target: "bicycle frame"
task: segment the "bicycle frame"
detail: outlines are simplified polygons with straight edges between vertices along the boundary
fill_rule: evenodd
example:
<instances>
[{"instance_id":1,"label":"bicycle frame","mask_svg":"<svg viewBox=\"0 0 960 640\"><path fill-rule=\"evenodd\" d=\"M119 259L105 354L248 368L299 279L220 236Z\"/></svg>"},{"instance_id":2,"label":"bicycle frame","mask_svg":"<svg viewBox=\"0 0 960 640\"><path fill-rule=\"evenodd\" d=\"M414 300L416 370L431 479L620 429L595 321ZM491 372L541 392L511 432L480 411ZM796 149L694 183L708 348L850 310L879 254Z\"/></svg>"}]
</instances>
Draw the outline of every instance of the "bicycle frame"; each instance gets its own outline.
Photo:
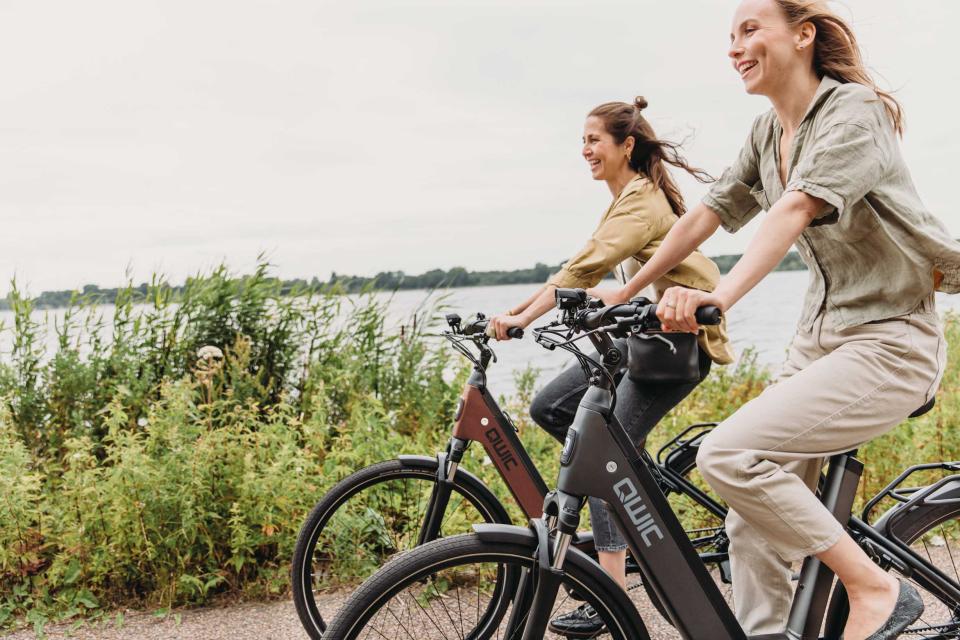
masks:
<instances>
[{"instance_id":1,"label":"bicycle frame","mask_svg":"<svg viewBox=\"0 0 960 640\"><path fill-rule=\"evenodd\" d=\"M486 388L486 370L493 353L484 345L478 345L481 351L479 360L469 356L475 366L464 386L455 415L455 420L447 450L438 454L437 478L419 535L418 544L437 538L450 494L453 480L469 443L475 441L480 444L499 473L525 516L529 519L539 517L543 512L545 498L548 492L547 485L518 437L516 428ZM658 472L665 484L674 491L688 495L704 508L721 518L725 517L726 509L678 473L665 465ZM592 536L580 534L572 544L585 550L593 545ZM653 466L659 465L651 458L648 463ZM718 557L709 560L720 562L724 558ZM612 364L610 370L616 370Z\"/></svg>"},{"instance_id":2,"label":"bicycle frame","mask_svg":"<svg viewBox=\"0 0 960 640\"><path fill-rule=\"evenodd\" d=\"M539 539L536 587L532 596L528 593L530 576L523 575L513 606L531 603L523 634L524 640L542 637L556 596L564 560L572 535L576 530L586 495L605 499L650 589L656 594L671 622L683 638L694 640L746 640L746 636L693 547L659 487L656 476L633 447L625 430L610 412L611 397L608 381L597 375L582 400L561 455L557 487L546 500L543 518L531 522ZM960 587L906 546L850 515L863 466L853 452L832 456L821 497L824 504L850 531L854 538L874 553L908 568L917 576L960 601ZM805 559L784 634L755 635L752 640L815 640L821 637L820 630L827 612L825 639L839 639L846 613L842 597L827 607L833 587L833 573L815 557ZM611 353L612 342L606 334L594 333L589 336L601 354ZM547 534L555 528L557 532L551 548L544 549Z\"/></svg>"},{"instance_id":3,"label":"bicycle frame","mask_svg":"<svg viewBox=\"0 0 960 640\"><path fill-rule=\"evenodd\" d=\"M448 471L448 477L452 478L468 441L479 442L507 485L523 512L529 517L536 517L542 512L543 502L547 489L545 482L520 441L514 426L501 410L495 400L487 390L481 375L475 370L465 385L455 417L450 450L451 467Z\"/></svg>"}]
</instances>

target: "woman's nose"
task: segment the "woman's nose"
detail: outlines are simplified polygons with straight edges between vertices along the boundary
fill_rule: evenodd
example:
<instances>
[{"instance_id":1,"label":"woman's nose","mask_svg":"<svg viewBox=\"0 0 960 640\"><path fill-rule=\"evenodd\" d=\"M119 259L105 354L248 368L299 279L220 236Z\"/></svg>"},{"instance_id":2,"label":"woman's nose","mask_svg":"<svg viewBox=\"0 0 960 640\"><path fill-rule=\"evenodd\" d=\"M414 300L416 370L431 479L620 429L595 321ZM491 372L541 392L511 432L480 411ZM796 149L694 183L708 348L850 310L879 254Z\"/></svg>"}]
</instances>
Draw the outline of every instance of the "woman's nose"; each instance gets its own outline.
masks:
<instances>
[{"instance_id":1,"label":"woman's nose","mask_svg":"<svg viewBox=\"0 0 960 640\"><path fill-rule=\"evenodd\" d=\"M743 47L735 40L732 41L728 50L728 57L735 60L742 55L744 51Z\"/></svg>"}]
</instances>

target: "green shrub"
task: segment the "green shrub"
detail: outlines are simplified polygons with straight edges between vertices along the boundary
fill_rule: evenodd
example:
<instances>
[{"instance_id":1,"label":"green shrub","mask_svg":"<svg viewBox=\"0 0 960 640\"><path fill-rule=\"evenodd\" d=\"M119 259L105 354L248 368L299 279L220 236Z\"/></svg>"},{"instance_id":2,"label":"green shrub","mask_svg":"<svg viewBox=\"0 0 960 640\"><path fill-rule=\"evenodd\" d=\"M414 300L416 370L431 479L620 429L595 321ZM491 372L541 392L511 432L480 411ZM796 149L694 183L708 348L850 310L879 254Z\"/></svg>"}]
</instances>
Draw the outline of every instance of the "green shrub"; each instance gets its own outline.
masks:
<instances>
[{"instance_id":1,"label":"green shrub","mask_svg":"<svg viewBox=\"0 0 960 640\"><path fill-rule=\"evenodd\" d=\"M28 299L15 287L9 301L14 314L12 352L0 365L0 627L94 614L119 606L156 607L206 603L219 594L266 596L286 592L293 543L309 508L339 479L363 466L405 453L430 454L444 447L467 368L444 342L430 336L435 309L422 307L398 330L387 324L389 300L377 297L285 291L263 263L252 276L235 278L223 266L189 280L176 301L160 277L144 290L130 286L120 293L113 308L97 307L78 294L56 325L52 342ZM909 464L942 458L960 458L960 437L950 427L960 414L957 396L960 368L949 368L933 412L862 448L868 467L861 502ZM749 354L734 368L719 368L651 433L651 451L691 423L721 419L760 392L770 380ZM556 477L559 445L531 423L527 411L537 378L536 370L518 372L514 396L502 400L549 486ZM482 447L473 446L464 465L488 483L520 523L522 516L492 465L484 464ZM960 323L949 317L947 329L952 362L960 349Z\"/></svg>"}]
</instances>

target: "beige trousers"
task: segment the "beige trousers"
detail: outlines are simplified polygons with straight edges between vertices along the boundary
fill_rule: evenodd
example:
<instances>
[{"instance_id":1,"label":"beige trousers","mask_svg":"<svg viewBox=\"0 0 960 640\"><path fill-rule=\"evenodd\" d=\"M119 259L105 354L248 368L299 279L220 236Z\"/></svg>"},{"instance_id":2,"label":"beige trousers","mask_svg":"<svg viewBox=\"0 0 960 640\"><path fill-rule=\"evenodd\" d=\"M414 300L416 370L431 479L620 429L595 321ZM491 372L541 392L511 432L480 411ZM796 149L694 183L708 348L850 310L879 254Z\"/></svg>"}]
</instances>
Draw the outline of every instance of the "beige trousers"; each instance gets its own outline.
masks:
<instances>
[{"instance_id":1,"label":"beige trousers","mask_svg":"<svg viewBox=\"0 0 960 640\"><path fill-rule=\"evenodd\" d=\"M810 332L798 331L790 347L786 363L776 382L722 423L703 441L698 454L698 467L708 483L731 507L727 518L736 616L748 635L783 632L792 599L791 563L830 548L845 531L813 494L825 457L855 448L893 428L934 395L944 370L946 346L932 298L912 314L843 330L824 328L821 315Z\"/></svg>"}]
</instances>

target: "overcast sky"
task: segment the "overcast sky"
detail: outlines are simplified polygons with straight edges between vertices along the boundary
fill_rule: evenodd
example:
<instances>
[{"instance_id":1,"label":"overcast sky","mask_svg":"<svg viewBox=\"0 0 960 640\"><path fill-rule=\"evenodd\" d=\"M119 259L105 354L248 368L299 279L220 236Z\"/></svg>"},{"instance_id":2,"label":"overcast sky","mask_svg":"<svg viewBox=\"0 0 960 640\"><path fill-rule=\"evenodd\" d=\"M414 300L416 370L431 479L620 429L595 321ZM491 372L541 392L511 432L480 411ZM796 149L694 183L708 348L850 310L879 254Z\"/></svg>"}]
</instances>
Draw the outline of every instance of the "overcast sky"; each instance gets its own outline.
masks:
<instances>
[{"instance_id":1,"label":"overcast sky","mask_svg":"<svg viewBox=\"0 0 960 640\"><path fill-rule=\"evenodd\" d=\"M543 2L515 0L392 2L386 0L182 1L104 0L28 2L0 1L0 255L0 279L16 275L31 291L122 283L128 266L138 283L159 269L176 282L223 259L239 272L249 270L259 252L266 252L284 277L328 277L331 272L368 275L384 269L418 273L429 268L510 269L563 260L580 247L611 199L604 183L593 182L579 151L584 115L597 103L644 94L650 103L647 115L662 138L694 137L686 147L689 160L718 175L739 150L754 116L769 107L764 99L745 95L726 57L733 0ZM960 126L957 114L960 80L960 1L848 0L837 8L852 20L870 64L898 93L909 119L904 149L921 195L930 209L960 237L960 211L953 196L960 153ZM755 224L733 237L721 231L703 247L709 255L743 251ZM706 188L680 177L688 201L698 199Z\"/></svg>"}]
</instances>

